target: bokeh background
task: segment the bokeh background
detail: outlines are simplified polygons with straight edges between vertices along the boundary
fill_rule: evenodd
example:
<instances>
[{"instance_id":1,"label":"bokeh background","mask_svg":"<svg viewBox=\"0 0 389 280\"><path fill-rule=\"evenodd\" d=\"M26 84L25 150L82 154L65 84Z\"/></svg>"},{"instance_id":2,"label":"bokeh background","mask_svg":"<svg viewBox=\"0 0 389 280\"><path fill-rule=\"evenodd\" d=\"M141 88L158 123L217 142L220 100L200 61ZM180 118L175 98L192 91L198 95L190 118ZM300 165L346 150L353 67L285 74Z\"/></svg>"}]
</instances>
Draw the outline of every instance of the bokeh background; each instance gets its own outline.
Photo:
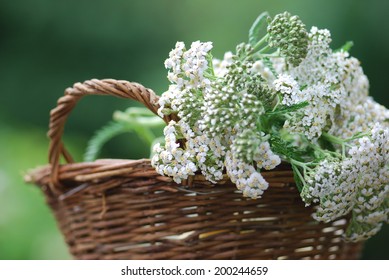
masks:
<instances>
[{"instance_id":1,"label":"bokeh background","mask_svg":"<svg viewBox=\"0 0 389 280\"><path fill-rule=\"evenodd\" d=\"M333 48L339 47L348 40L353 40L355 44L351 51L352 55L360 59L371 84L371 95L379 102L389 108L388 76L389 72L389 1L379 0L274 0L270 1L258 0L175 0L69 0L65 1L53 0L0 0L0 259L66 259L70 258L63 240L39 190L23 182L23 174L34 166L46 164L48 142L45 135L47 127L49 111L66 88L75 82L93 78L112 78L136 81L161 93L167 88L168 84L163 63L177 40L188 43L197 40L214 42L213 56L221 57L225 51L234 50L235 45L247 39L248 29L259 13L266 10L273 14L286 10L299 15L308 27L314 25L331 30L333 37ZM81 101L67 123L65 140L76 159L80 160L87 141L94 131L111 119L113 111L137 105L129 101L103 97L89 97ZM129 134L117 138L105 147L102 157L134 158L147 157L149 149L135 135ZM379 234L367 242L363 255L363 259L389 259L388 225Z\"/></svg>"}]
</instances>

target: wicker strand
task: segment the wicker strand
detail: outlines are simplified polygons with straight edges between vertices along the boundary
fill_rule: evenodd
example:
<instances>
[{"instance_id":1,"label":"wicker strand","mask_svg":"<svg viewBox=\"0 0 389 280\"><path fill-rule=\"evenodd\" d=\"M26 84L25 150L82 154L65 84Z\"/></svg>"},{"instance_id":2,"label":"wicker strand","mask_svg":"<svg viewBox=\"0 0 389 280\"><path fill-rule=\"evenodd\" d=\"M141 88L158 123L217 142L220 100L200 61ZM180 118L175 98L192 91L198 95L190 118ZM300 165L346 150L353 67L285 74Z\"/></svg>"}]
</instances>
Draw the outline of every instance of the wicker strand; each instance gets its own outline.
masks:
<instances>
[{"instance_id":1,"label":"wicker strand","mask_svg":"<svg viewBox=\"0 0 389 280\"><path fill-rule=\"evenodd\" d=\"M127 81L110 79L99 80L97 79L93 79L81 83L77 83L65 90L65 95L58 100L57 105L50 113L50 120L48 136L50 138L49 155L49 161L52 166L51 179L53 191L60 186L58 176L60 157L62 154L67 162L73 162L69 152L65 148L61 140L67 118L79 99L87 95L107 95L132 99L140 102L146 106L151 111L156 114L158 109L158 96L151 90L137 83L131 83ZM169 121L166 117L164 121Z\"/></svg>"}]
</instances>

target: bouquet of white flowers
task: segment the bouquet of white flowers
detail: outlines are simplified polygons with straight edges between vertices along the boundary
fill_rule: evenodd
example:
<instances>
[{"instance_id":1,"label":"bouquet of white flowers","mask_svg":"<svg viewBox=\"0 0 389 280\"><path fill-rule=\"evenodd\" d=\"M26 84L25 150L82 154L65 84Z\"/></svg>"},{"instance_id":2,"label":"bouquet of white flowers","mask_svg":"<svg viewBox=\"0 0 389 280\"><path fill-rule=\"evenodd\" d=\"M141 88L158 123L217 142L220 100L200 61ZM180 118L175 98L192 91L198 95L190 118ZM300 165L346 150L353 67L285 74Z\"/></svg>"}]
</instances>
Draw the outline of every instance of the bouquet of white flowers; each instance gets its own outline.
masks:
<instances>
[{"instance_id":1,"label":"bouquet of white flowers","mask_svg":"<svg viewBox=\"0 0 389 280\"><path fill-rule=\"evenodd\" d=\"M293 170L296 183L302 199L306 205L317 205L313 219L324 222L331 222L343 216L350 218L345 237L353 241L364 240L378 232L384 222L388 222L389 212L389 110L375 102L368 94L369 84L358 60L350 56L348 52L352 44L348 43L336 50L330 49L331 37L329 30L312 27L308 32L303 22L297 17L285 12L272 18L266 13L261 14L250 29L248 43L239 44L234 52L226 52L223 60L213 59L211 52L213 46L211 42L193 42L188 49L183 42L178 42L165 62L171 84L159 100L160 108L158 112L161 117L170 116L173 120L164 128L164 141L153 146L152 165L160 175L172 177L175 182L180 183L199 172L210 182L217 183L225 173L245 197L259 199L270 185L262 176L260 171L274 169L283 161L288 162Z\"/></svg>"}]
</instances>

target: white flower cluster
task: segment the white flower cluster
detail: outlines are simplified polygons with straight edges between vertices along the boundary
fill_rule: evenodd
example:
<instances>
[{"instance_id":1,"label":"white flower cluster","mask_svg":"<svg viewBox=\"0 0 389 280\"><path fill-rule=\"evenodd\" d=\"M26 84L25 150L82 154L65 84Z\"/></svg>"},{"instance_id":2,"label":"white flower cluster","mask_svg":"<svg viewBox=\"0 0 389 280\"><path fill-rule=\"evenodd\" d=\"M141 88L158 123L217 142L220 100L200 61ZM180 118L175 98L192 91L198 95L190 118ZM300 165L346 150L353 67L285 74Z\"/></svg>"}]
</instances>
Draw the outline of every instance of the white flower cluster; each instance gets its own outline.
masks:
<instances>
[{"instance_id":1,"label":"white flower cluster","mask_svg":"<svg viewBox=\"0 0 389 280\"><path fill-rule=\"evenodd\" d=\"M250 163L226 156L230 153L231 148L242 130L249 128L254 131L256 127L255 119L264 111L261 104L253 91L257 86L256 77L262 79L259 74L253 72L251 63L241 65L237 64L236 56L231 53L226 53L223 61L214 60L213 70L209 72L209 52L212 47L211 43L194 42L187 51L184 44L179 42L166 60L165 65L169 70L168 78L172 84L159 100L160 107L159 112L160 116L176 113L180 119L180 122L171 121L165 130L165 146L157 145L154 150L155 154L152 160L152 164L160 174L173 177L175 182L180 183L199 170L208 181L215 183L223 178L223 171L226 170L243 194L252 198L259 198L268 185L258 171L263 168L268 170L274 168L281 163L280 157L272 152L268 142L263 141L251 149L254 157ZM207 74L213 73L215 81L211 82ZM240 108L235 107L239 100ZM223 82L224 76L229 82ZM219 123L219 130L215 129Z\"/></svg>"},{"instance_id":2,"label":"white flower cluster","mask_svg":"<svg viewBox=\"0 0 389 280\"><path fill-rule=\"evenodd\" d=\"M355 182L357 174L352 172L344 165L347 163L332 159L333 160L326 159L321 162L307 180L309 186L303 189L301 195L308 206L312 202L316 203L321 202L314 214L314 218L319 221L329 222L334 220L349 213L352 208L355 201L356 194L355 189Z\"/></svg>"},{"instance_id":3,"label":"white flower cluster","mask_svg":"<svg viewBox=\"0 0 389 280\"><path fill-rule=\"evenodd\" d=\"M248 164L243 161L238 159L229 151L228 151L226 155L225 162L227 174L233 183L235 183L238 189L242 191L244 196L250 197L255 199L260 198L269 185L266 181L253 165Z\"/></svg>"},{"instance_id":4,"label":"white flower cluster","mask_svg":"<svg viewBox=\"0 0 389 280\"><path fill-rule=\"evenodd\" d=\"M281 159L278 155L274 154L270 148L270 144L266 141L261 143L257 152L254 157L254 159L256 162L258 168L263 168L267 170L271 170L275 168L281 163Z\"/></svg>"},{"instance_id":5,"label":"white flower cluster","mask_svg":"<svg viewBox=\"0 0 389 280\"><path fill-rule=\"evenodd\" d=\"M389 180L388 173L389 164L387 154L389 126L385 121L389 118L389 110L375 102L368 94L368 81L361 68L358 60L349 56L347 52L341 51L333 52L329 46L331 41L330 32L313 27L309 34L309 42L307 56L298 66L291 68L285 73L280 73L273 83L273 88L282 96L281 104L289 106L308 101L308 105L297 112L289 115L283 125L290 133L301 134L314 143L326 132L342 139L349 139L358 133L370 134L370 137L363 137L347 143L342 146L344 156L334 157L330 154L328 158L321 161L315 167L305 174L305 184L301 195L306 204L319 203L314 218L319 221L328 222L352 212L353 216L346 236L352 240L360 240L365 239L376 233L384 222L388 221ZM333 143L340 149L340 143Z\"/></svg>"},{"instance_id":6,"label":"white flower cluster","mask_svg":"<svg viewBox=\"0 0 389 280\"><path fill-rule=\"evenodd\" d=\"M195 156L198 165L202 173L207 180L213 183L215 183L223 178L223 172L224 166L223 161L225 153L225 147L221 143L220 137L215 137L209 138L206 133L199 128L195 126L194 133L186 136L186 146L188 151ZM188 132L190 129L188 126Z\"/></svg>"},{"instance_id":7,"label":"white flower cluster","mask_svg":"<svg viewBox=\"0 0 389 280\"><path fill-rule=\"evenodd\" d=\"M359 175L355 184L358 189L356 200L353 210L353 219L351 225L353 228L349 235L350 240L362 240L368 238L376 233L381 227L383 222L389 223L389 129L384 129L381 125L377 124L372 128L371 137L365 137L358 139L357 144L350 149L349 153L351 157L349 166L354 168L354 172Z\"/></svg>"},{"instance_id":8,"label":"white flower cluster","mask_svg":"<svg viewBox=\"0 0 389 280\"><path fill-rule=\"evenodd\" d=\"M329 45L331 41L331 36L329 31L325 29L320 30L316 27L312 27L308 35L309 39L308 48L307 54L304 60L296 67L291 68L289 72L302 85L306 84L309 85L315 84L319 82L326 82L324 81L329 78L333 79L328 75L334 75L327 72L323 72L323 66L327 69L331 69L334 62L332 59L332 51Z\"/></svg>"},{"instance_id":9,"label":"white flower cluster","mask_svg":"<svg viewBox=\"0 0 389 280\"><path fill-rule=\"evenodd\" d=\"M171 51L168 58L165 62L165 67L169 69L168 78L171 83L168 90L163 94L159 100L159 107L158 114L162 117L171 113L175 113L182 119L193 124L197 119L201 105L199 95L199 91L203 91L210 87L210 81L206 76L205 72L209 69L208 60L208 54L212 47L212 42L206 42L204 43L197 41L192 43L190 49L186 51L184 43L180 42L176 42L176 48Z\"/></svg>"},{"instance_id":10,"label":"white flower cluster","mask_svg":"<svg viewBox=\"0 0 389 280\"><path fill-rule=\"evenodd\" d=\"M282 94L282 99L281 103L285 105L294 105L304 101L307 101L307 97L300 90L299 86L297 82L294 78L287 74L280 74L277 79L274 80L273 84L276 91Z\"/></svg>"},{"instance_id":11,"label":"white flower cluster","mask_svg":"<svg viewBox=\"0 0 389 280\"><path fill-rule=\"evenodd\" d=\"M222 77L228 72L228 68L232 63L233 65L233 53L229 51L224 54L224 56L223 60L217 59L218 58L213 58L213 62L214 74L218 77Z\"/></svg>"},{"instance_id":12,"label":"white flower cluster","mask_svg":"<svg viewBox=\"0 0 389 280\"><path fill-rule=\"evenodd\" d=\"M231 137L231 151L235 158L243 161L247 163L251 163L254 161L256 164L257 168L269 170L273 169L281 163L280 157L272 152L269 142L267 140L269 137L263 133L260 134L254 133L250 130L246 129L241 133L237 136L235 135Z\"/></svg>"},{"instance_id":13,"label":"white flower cluster","mask_svg":"<svg viewBox=\"0 0 389 280\"><path fill-rule=\"evenodd\" d=\"M357 139L352 147L348 150L348 156L341 160L332 158L324 160L315 168L307 179L308 185L303 188L301 195L308 206L311 202L320 202L314 217L318 221L328 222L345 215L352 211L353 215L350 232L347 237L352 240L356 241L368 238L376 233L381 227L383 222L388 222L389 216L389 131L377 123L372 130L370 137L364 137Z\"/></svg>"},{"instance_id":14,"label":"white flower cluster","mask_svg":"<svg viewBox=\"0 0 389 280\"><path fill-rule=\"evenodd\" d=\"M207 42L203 43L198 41L192 43L190 49L186 51L184 42L176 42L176 48L169 53L169 58L165 62L165 67L170 70L168 73L168 78L171 83L175 83L181 88L201 88L206 87L209 83L209 79L204 77L204 73L208 68L207 54L212 48L212 42Z\"/></svg>"},{"instance_id":15,"label":"white flower cluster","mask_svg":"<svg viewBox=\"0 0 389 280\"><path fill-rule=\"evenodd\" d=\"M336 129L334 130L334 134L342 138L348 138L352 137L355 133L362 133L370 130L373 125L377 122L381 123L384 127L389 128L389 122L385 121L389 119L389 110L383 106L374 101L369 95L363 102L360 102L348 107L347 110L348 115L338 118L337 123Z\"/></svg>"},{"instance_id":16,"label":"white flower cluster","mask_svg":"<svg viewBox=\"0 0 389 280\"><path fill-rule=\"evenodd\" d=\"M320 137L322 132L327 125L328 118L332 121L334 121L335 109L339 102L336 92L332 91L329 84L317 83L309 86L307 86L302 91L297 81L291 76L287 74L281 74L273 83L275 90L282 94L282 104L290 106L298 104L307 101L309 105L304 108L285 122L284 127L294 133L302 133L309 139L316 139Z\"/></svg>"},{"instance_id":17,"label":"white flower cluster","mask_svg":"<svg viewBox=\"0 0 389 280\"><path fill-rule=\"evenodd\" d=\"M206 179L214 183L223 178L223 160L225 153L225 148L221 145L220 141L217 137L210 139L203 132L198 129L192 130L187 123L181 120L179 122L171 121L164 130L165 140L165 145L161 146L158 142L153 148L154 155L152 158L151 163L156 169L159 174L172 177L176 183L180 183L191 175L195 175L195 172L200 169Z\"/></svg>"},{"instance_id":18,"label":"white flower cluster","mask_svg":"<svg viewBox=\"0 0 389 280\"><path fill-rule=\"evenodd\" d=\"M223 60L212 59L211 53L212 43L193 42L188 51L182 42L178 42L165 62L171 84L159 100L159 115L178 117L179 121L171 121L165 129L165 145L155 145L152 164L161 175L171 176L175 182L180 183L200 171L208 181L215 183L223 178L225 172L245 197L260 198L269 186L260 171L275 169L284 160L291 164L303 200L307 205L318 204L313 218L326 223L349 214L351 218L345 237L353 241L365 239L376 233L385 221L389 221L389 157L388 153L389 137L389 110L375 102L368 94L369 84L358 60L352 57L344 50L334 51L330 48L331 36L329 30L312 27L308 34L298 17L285 13L271 20L268 36L248 44L243 43L237 46L236 53L226 52ZM286 48L285 41L293 42L295 48ZM288 21L298 27L299 33L289 26Z\"/></svg>"},{"instance_id":19,"label":"white flower cluster","mask_svg":"<svg viewBox=\"0 0 389 280\"><path fill-rule=\"evenodd\" d=\"M171 121L164 129L165 139L165 145L161 146L158 142L153 148L153 152L155 153L151 161L152 166L155 167L157 172L162 175L172 176L175 182L180 183L183 179L187 179L189 175L194 175L197 170L197 168L193 154L183 149L178 142L179 137L183 132L181 123L176 123L175 121Z\"/></svg>"},{"instance_id":20,"label":"white flower cluster","mask_svg":"<svg viewBox=\"0 0 389 280\"><path fill-rule=\"evenodd\" d=\"M331 41L330 32L327 30L321 30L313 26L309 34L309 42L307 56L298 66L290 68L286 73L281 73L273 83L273 87L282 95L282 102L286 105L291 105L303 102L308 100L309 105L285 122L285 126L291 133L303 133L309 139L315 140L319 138L324 130L341 137L349 137L358 131L347 128L358 116L361 117L360 110L357 106L364 106L369 99L368 94L368 81L361 68L359 61L354 58L350 57L348 53L343 51L333 52L329 45ZM371 127L376 119L366 125ZM372 113L372 110L366 110L367 115Z\"/></svg>"}]
</instances>

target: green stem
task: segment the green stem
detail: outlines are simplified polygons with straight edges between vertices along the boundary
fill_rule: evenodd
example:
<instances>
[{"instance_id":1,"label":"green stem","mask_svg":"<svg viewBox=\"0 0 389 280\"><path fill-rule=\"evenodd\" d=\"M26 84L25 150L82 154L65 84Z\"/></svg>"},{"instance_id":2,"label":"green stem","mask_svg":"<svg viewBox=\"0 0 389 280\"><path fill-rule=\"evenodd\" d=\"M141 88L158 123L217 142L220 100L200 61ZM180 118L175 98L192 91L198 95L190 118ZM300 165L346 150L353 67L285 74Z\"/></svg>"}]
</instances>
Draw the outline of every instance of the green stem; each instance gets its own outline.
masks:
<instances>
[{"instance_id":1,"label":"green stem","mask_svg":"<svg viewBox=\"0 0 389 280\"><path fill-rule=\"evenodd\" d=\"M296 168L294 169L300 179L304 186L306 185L306 184L305 180L303 176L298 168Z\"/></svg>"},{"instance_id":2,"label":"green stem","mask_svg":"<svg viewBox=\"0 0 389 280\"><path fill-rule=\"evenodd\" d=\"M253 49L249 54L249 55L254 53L257 52L260 47L265 43L266 43L266 42L270 35L268 34L266 34L261 40L257 42L253 48Z\"/></svg>"},{"instance_id":3,"label":"green stem","mask_svg":"<svg viewBox=\"0 0 389 280\"><path fill-rule=\"evenodd\" d=\"M351 137L344 139L341 138L330 134L324 131L322 135L328 140L333 143L338 144L346 143L352 141L366 136L370 136L370 134L368 133L363 133L357 134Z\"/></svg>"},{"instance_id":4,"label":"green stem","mask_svg":"<svg viewBox=\"0 0 389 280\"><path fill-rule=\"evenodd\" d=\"M215 76L213 68L211 69L211 73L207 72L204 72L204 77L210 79L208 80L216 81L217 79L217 77Z\"/></svg>"},{"instance_id":5,"label":"green stem","mask_svg":"<svg viewBox=\"0 0 389 280\"><path fill-rule=\"evenodd\" d=\"M315 163L311 162L301 162L297 160L290 158L289 159L291 164L298 166L302 168L303 168L304 173L306 173L312 171L312 166L315 166Z\"/></svg>"},{"instance_id":6,"label":"green stem","mask_svg":"<svg viewBox=\"0 0 389 280\"><path fill-rule=\"evenodd\" d=\"M316 144L312 143L309 143L309 147L313 149L321 155L321 156L326 157L328 155L333 156L337 158L339 158L339 153L327 150L323 150L321 147Z\"/></svg>"},{"instance_id":7,"label":"green stem","mask_svg":"<svg viewBox=\"0 0 389 280\"><path fill-rule=\"evenodd\" d=\"M268 45L264 47L257 52L260 54L264 54L268 51L272 49L272 47L271 47Z\"/></svg>"},{"instance_id":8,"label":"green stem","mask_svg":"<svg viewBox=\"0 0 389 280\"><path fill-rule=\"evenodd\" d=\"M137 126L133 126L133 128L139 137L143 138L148 144L149 145L151 145L156 137L155 137L154 133L150 130L144 127L136 125Z\"/></svg>"},{"instance_id":9,"label":"green stem","mask_svg":"<svg viewBox=\"0 0 389 280\"><path fill-rule=\"evenodd\" d=\"M276 52L268 54L269 53L263 53L257 52L252 54L247 57L247 59L252 59L259 60L273 58L277 58L281 57L278 50ZM272 73L276 76L277 76L277 73Z\"/></svg>"},{"instance_id":10,"label":"green stem","mask_svg":"<svg viewBox=\"0 0 389 280\"><path fill-rule=\"evenodd\" d=\"M277 101L273 109L272 110L273 113L281 103L283 101L281 100L282 98L280 94L277 94Z\"/></svg>"},{"instance_id":11,"label":"green stem","mask_svg":"<svg viewBox=\"0 0 389 280\"><path fill-rule=\"evenodd\" d=\"M341 145L347 141L343 139L330 134L326 132L323 132L322 135L323 137L332 143Z\"/></svg>"},{"instance_id":12,"label":"green stem","mask_svg":"<svg viewBox=\"0 0 389 280\"><path fill-rule=\"evenodd\" d=\"M269 54L267 54L263 53L265 54L261 54L261 57L263 58L267 57L265 58L276 58L280 57L280 54L277 52Z\"/></svg>"},{"instance_id":13,"label":"green stem","mask_svg":"<svg viewBox=\"0 0 389 280\"><path fill-rule=\"evenodd\" d=\"M249 53L248 54L246 58L243 60L248 60L254 58L258 59L259 60L264 58L279 57L278 51L277 50L276 52L269 54L265 52L272 50L270 49L274 49L268 45L267 45L262 48L263 49L253 51Z\"/></svg>"},{"instance_id":14,"label":"green stem","mask_svg":"<svg viewBox=\"0 0 389 280\"><path fill-rule=\"evenodd\" d=\"M350 149L351 145L347 143L365 136L369 136L371 134L365 134L367 133L362 134L358 134L353 136L349 138L343 139L327 133L325 132L322 134L324 138L333 143L336 144L340 145L342 150L342 156L343 158L346 157L346 147L349 147Z\"/></svg>"},{"instance_id":15,"label":"green stem","mask_svg":"<svg viewBox=\"0 0 389 280\"><path fill-rule=\"evenodd\" d=\"M302 168L303 168L304 171L304 173L307 167L305 163L295 160L291 158L289 159L291 164L298 166Z\"/></svg>"},{"instance_id":16,"label":"green stem","mask_svg":"<svg viewBox=\"0 0 389 280\"><path fill-rule=\"evenodd\" d=\"M213 64L213 58L212 54L208 53L206 57L208 64L208 69L206 70L210 70L210 72L208 75L208 71L205 71L204 75L205 77L207 76L211 76L206 78L215 79L216 78L215 76Z\"/></svg>"}]
</instances>

